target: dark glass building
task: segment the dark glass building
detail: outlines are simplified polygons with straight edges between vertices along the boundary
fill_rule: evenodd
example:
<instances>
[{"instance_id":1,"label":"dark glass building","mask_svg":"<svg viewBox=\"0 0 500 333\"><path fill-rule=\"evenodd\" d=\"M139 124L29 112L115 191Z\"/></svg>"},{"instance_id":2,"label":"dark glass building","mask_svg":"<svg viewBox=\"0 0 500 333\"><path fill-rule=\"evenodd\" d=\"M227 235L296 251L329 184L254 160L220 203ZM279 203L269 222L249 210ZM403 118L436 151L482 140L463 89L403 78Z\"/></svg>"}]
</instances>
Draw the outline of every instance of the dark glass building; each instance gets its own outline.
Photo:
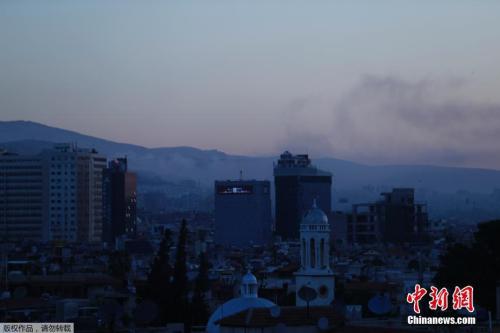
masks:
<instances>
[{"instance_id":1,"label":"dark glass building","mask_svg":"<svg viewBox=\"0 0 500 333\"><path fill-rule=\"evenodd\" d=\"M311 206L314 198L319 208L327 214L331 214L331 197L332 175L330 172L323 171L312 165L308 155L293 155L286 150L281 156L274 168L275 194L276 234L284 239L298 239L299 235L299 225L303 216Z\"/></svg>"},{"instance_id":2,"label":"dark glass building","mask_svg":"<svg viewBox=\"0 0 500 333\"><path fill-rule=\"evenodd\" d=\"M104 240L110 244L114 244L116 238L125 235L132 237L136 234L136 199L137 195L136 190L136 175L127 170L127 158L119 158L109 162L108 168L104 170L103 188L104 208Z\"/></svg>"},{"instance_id":3,"label":"dark glass building","mask_svg":"<svg viewBox=\"0 0 500 333\"><path fill-rule=\"evenodd\" d=\"M267 243L271 240L272 228L271 203L270 194L270 181L246 180L239 180L233 181L215 181L215 243L227 246L233 245L237 246L260 245Z\"/></svg>"}]
</instances>

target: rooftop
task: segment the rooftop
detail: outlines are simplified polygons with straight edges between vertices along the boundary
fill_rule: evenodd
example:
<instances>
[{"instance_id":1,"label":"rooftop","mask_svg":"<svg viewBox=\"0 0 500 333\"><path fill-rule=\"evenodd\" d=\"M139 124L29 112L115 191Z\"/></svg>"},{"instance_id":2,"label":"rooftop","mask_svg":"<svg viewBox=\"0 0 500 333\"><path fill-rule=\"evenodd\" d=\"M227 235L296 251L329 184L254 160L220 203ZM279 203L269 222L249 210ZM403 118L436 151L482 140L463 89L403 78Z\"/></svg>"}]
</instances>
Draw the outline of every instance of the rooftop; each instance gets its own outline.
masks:
<instances>
[{"instance_id":1,"label":"rooftop","mask_svg":"<svg viewBox=\"0 0 500 333\"><path fill-rule=\"evenodd\" d=\"M222 319L217 322L220 326L233 327L266 327L275 326L278 324L283 324L287 326L304 326L317 325L320 318L326 318L330 327L335 326L342 326L344 322L344 317L329 306L311 306L308 314L307 307L293 307L257 308L253 308L242 311Z\"/></svg>"}]
</instances>

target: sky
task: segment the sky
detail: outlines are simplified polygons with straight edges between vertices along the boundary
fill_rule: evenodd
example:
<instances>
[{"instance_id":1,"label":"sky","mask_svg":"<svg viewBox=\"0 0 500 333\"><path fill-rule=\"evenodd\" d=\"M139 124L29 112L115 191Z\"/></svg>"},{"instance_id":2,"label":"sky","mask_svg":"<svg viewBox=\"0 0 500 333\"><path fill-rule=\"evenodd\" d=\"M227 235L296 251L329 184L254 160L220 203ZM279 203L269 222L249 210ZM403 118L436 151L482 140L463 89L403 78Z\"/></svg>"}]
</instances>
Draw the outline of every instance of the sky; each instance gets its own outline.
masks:
<instances>
[{"instance_id":1,"label":"sky","mask_svg":"<svg viewBox=\"0 0 500 333\"><path fill-rule=\"evenodd\" d=\"M315 156L330 156L371 164L426 164L491 168L500 169L500 1L448 0L424 1L388 0L367 1L225 0L104 1L90 0L0 0L0 120L29 120L121 142L140 144L148 147L185 146L221 150L231 154L270 155L286 149Z\"/></svg>"}]
</instances>

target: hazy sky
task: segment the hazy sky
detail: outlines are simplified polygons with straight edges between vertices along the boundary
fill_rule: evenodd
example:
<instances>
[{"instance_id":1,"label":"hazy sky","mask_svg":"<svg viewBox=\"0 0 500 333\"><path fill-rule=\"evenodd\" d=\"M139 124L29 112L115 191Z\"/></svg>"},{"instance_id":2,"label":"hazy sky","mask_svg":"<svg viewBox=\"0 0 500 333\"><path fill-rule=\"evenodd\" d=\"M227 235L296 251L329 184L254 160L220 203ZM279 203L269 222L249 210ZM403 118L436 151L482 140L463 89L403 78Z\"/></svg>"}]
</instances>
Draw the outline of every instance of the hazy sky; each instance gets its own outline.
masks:
<instances>
[{"instance_id":1,"label":"hazy sky","mask_svg":"<svg viewBox=\"0 0 500 333\"><path fill-rule=\"evenodd\" d=\"M32 120L114 140L152 147L186 145L244 154L271 154L285 149L370 163L415 163L500 168L500 1L423 1L369 1L217 0L191 1L186 0L138 1L0 0L0 120Z\"/></svg>"}]
</instances>

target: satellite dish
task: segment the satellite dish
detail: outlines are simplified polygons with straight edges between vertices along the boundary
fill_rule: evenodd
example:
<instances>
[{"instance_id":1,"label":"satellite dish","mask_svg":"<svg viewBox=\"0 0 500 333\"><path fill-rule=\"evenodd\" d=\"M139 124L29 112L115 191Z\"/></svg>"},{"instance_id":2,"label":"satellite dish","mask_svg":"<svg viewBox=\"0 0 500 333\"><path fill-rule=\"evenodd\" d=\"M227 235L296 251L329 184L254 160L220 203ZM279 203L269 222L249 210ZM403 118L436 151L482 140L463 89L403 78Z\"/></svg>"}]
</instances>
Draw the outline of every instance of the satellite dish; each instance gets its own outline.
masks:
<instances>
[{"instance_id":1,"label":"satellite dish","mask_svg":"<svg viewBox=\"0 0 500 333\"><path fill-rule=\"evenodd\" d=\"M145 300L138 305L135 310L135 319L137 323L142 324L148 324L155 320L159 312L157 304L151 301L147 300Z\"/></svg>"},{"instance_id":2,"label":"satellite dish","mask_svg":"<svg viewBox=\"0 0 500 333\"><path fill-rule=\"evenodd\" d=\"M303 300L309 303L317 298L317 293L315 289L305 286L304 286L300 288L298 292L298 296Z\"/></svg>"},{"instance_id":3,"label":"satellite dish","mask_svg":"<svg viewBox=\"0 0 500 333\"><path fill-rule=\"evenodd\" d=\"M11 294L10 291L6 291L2 292L0 296L0 300L10 299L11 298Z\"/></svg>"},{"instance_id":4,"label":"satellite dish","mask_svg":"<svg viewBox=\"0 0 500 333\"><path fill-rule=\"evenodd\" d=\"M320 317L318 321L318 328L323 331L324 331L328 330L329 326L329 322L328 318L324 317Z\"/></svg>"},{"instance_id":5,"label":"satellite dish","mask_svg":"<svg viewBox=\"0 0 500 333\"><path fill-rule=\"evenodd\" d=\"M377 295L373 297L368 301L368 307L371 312L378 315L382 315L387 313L391 311L392 307L392 305L388 296L386 295Z\"/></svg>"},{"instance_id":6,"label":"satellite dish","mask_svg":"<svg viewBox=\"0 0 500 333\"><path fill-rule=\"evenodd\" d=\"M8 273L8 277L9 281L17 282L21 282L23 281L25 277L23 273L24 272L18 271L11 271Z\"/></svg>"},{"instance_id":7,"label":"satellite dish","mask_svg":"<svg viewBox=\"0 0 500 333\"><path fill-rule=\"evenodd\" d=\"M275 306L270 308L270 313L271 317L276 318L278 318L280 315L281 314L281 310L279 306Z\"/></svg>"}]
</instances>

